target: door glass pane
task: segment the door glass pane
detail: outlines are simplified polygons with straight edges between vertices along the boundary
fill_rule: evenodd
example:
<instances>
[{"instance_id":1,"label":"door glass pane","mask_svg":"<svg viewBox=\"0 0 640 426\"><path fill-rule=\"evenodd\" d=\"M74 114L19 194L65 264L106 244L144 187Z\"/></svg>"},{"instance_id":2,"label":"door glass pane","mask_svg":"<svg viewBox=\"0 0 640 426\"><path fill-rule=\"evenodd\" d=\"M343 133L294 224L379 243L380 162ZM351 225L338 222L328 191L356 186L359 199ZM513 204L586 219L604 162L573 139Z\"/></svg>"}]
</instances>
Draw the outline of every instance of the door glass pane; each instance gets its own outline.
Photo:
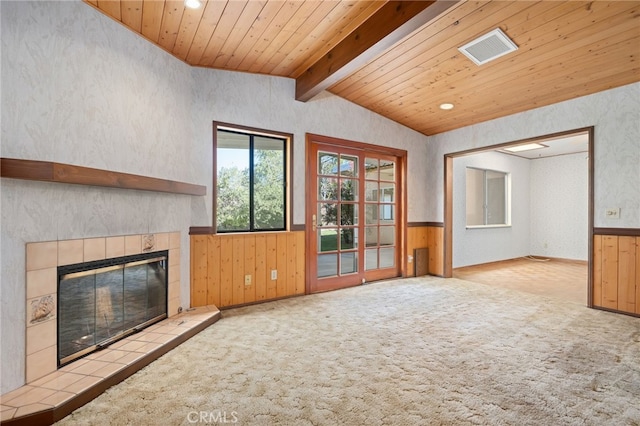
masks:
<instances>
[{"instance_id":1,"label":"door glass pane","mask_svg":"<svg viewBox=\"0 0 640 426\"><path fill-rule=\"evenodd\" d=\"M318 203L318 226L337 226L337 216L338 204L332 203Z\"/></svg>"},{"instance_id":2,"label":"door glass pane","mask_svg":"<svg viewBox=\"0 0 640 426\"><path fill-rule=\"evenodd\" d=\"M338 257L337 253L333 254L323 254L317 256L317 276L320 277L334 276L337 275L338 267Z\"/></svg>"},{"instance_id":3,"label":"door glass pane","mask_svg":"<svg viewBox=\"0 0 640 426\"><path fill-rule=\"evenodd\" d=\"M374 180L378 180L378 172L379 164L378 159L369 158L365 158L365 178L367 179Z\"/></svg>"},{"instance_id":4,"label":"door glass pane","mask_svg":"<svg viewBox=\"0 0 640 426\"><path fill-rule=\"evenodd\" d=\"M344 228L340 230L340 249L343 250L354 249L358 247L358 228Z\"/></svg>"},{"instance_id":5,"label":"door glass pane","mask_svg":"<svg viewBox=\"0 0 640 426\"><path fill-rule=\"evenodd\" d=\"M337 251L338 239L338 232L336 228L331 229L317 229L318 237L318 251L322 252L333 251Z\"/></svg>"},{"instance_id":6,"label":"door glass pane","mask_svg":"<svg viewBox=\"0 0 640 426\"><path fill-rule=\"evenodd\" d=\"M341 201L358 201L358 180L352 179L341 179Z\"/></svg>"},{"instance_id":7,"label":"door glass pane","mask_svg":"<svg viewBox=\"0 0 640 426\"><path fill-rule=\"evenodd\" d=\"M379 246L391 245L395 245L395 226L381 226L379 229Z\"/></svg>"},{"instance_id":8,"label":"door glass pane","mask_svg":"<svg viewBox=\"0 0 640 426\"><path fill-rule=\"evenodd\" d=\"M341 155L340 158L340 175L344 176L357 177L358 175L358 157L353 156Z\"/></svg>"},{"instance_id":9,"label":"door glass pane","mask_svg":"<svg viewBox=\"0 0 640 426\"><path fill-rule=\"evenodd\" d=\"M358 204L341 204L340 207L341 214L341 218L340 225L347 226L354 225L358 224Z\"/></svg>"},{"instance_id":10,"label":"door glass pane","mask_svg":"<svg viewBox=\"0 0 640 426\"><path fill-rule=\"evenodd\" d=\"M380 201L382 202L393 203L395 202L395 184L391 183L381 183L380 186L381 186L380 191Z\"/></svg>"},{"instance_id":11,"label":"door glass pane","mask_svg":"<svg viewBox=\"0 0 640 426\"><path fill-rule=\"evenodd\" d=\"M388 224L394 223L395 213L395 206L391 204L383 204L381 205L380 206L380 219L381 223Z\"/></svg>"},{"instance_id":12,"label":"door glass pane","mask_svg":"<svg viewBox=\"0 0 640 426\"><path fill-rule=\"evenodd\" d=\"M380 262L379 267L382 268L393 267L395 264L395 247L389 247L385 248L380 248Z\"/></svg>"},{"instance_id":13,"label":"door glass pane","mask_svg":"<svg viewBox=\"0 0 640 426\"><path fill-rule=\"evenodd\" d=\"M357 253L355 252L350 252L348 253L342 253L340 256L340 274L342 275L357 272L358 268Z\"/></svg>"},{"instance_id":14,"label":"door glass pane","mask_svg":"<svg viewBox=\"0 0 640 426\"><path fill-rule=\"evenodd\" d=\"M365 245L366 247L377 246L378 244L378 227L374 226L370 226L365 228Z\"/></svg>"},{"instance_id":15,"label":"door glass pane","mask_svg":"<svg viewBox=\"0 0 640 426\"><path fill-rule=\"evenodd\" d=\"M386 160L380 160L379 172L380 176L379 180L390 181L395 181L395 162L390 161Z\"/></svg>"},{"instance_id":16,"label":"door glass pane","mask_svg":"<svg viewBox=\"0 0 640 426\"><path fill-rule=\"evenodd\" d=\"M338 167L338 155L334 153L318 152L318 174L323 175L337 175Z\"/></svg>"},{"instance_id":17,"label":"door glass pane","mask_svg":"<svg viewBox=\"0 0 640 426\"><path fill-rule=\"evenodd\" d=\"M366 204L365 207L365 224L368 225L376 225L378 222L378 211L379 207L378 204Z\"/></svg>"},{"instance_id":18,"label":"door glass pane","mask_svg":"<svg viewBox=\"0 0 640 426\"><path fill-rule=\"evenodd\" d=\"M338 182L336 178L331 178L319 177L318 180L318 200L337 200L337 188Z\"/></svg>"},{"instance_id":19,"label":"door glass pane","mask_svg":"<svg viewBox=\"0 0 640 426\"><path fill-rule=\"evenodd\" d=\"M370 270L379 268L378 267L378 260L377 255L378 249L366 249L365 252L365 270Z\"/></svg>"},{"instance_id":20,"label":"door glass pane","mask_svg":"<svg viewBox=\"0 0 640 426\"><path fill-rule=\"evenodd\" d=\"M376 202L378 201L378 182L376 181L365 181L365 201L369 201Z\"/></svg>"}]
</instances>

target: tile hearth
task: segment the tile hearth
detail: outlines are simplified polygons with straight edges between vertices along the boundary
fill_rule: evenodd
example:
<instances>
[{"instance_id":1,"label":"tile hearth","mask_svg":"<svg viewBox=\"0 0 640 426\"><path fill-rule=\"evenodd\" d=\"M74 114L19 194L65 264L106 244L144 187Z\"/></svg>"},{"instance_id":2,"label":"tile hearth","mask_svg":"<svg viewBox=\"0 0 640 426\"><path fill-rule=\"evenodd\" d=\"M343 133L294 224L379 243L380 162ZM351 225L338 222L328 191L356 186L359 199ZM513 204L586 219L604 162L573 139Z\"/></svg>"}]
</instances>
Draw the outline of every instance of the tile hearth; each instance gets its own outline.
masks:
<instances>
[{"instance_id":1,"label":"tile hearth","mask_svg":"<svg viewBox=\"0 0 640 426\"><path fill-rule=\"evenodd\" d=\"M13 391L0 396L0 403L2 424L49 425L59 420L105 391L109 387L123 380L215 322L220 318L220 312L214 305L204 307L194 308L159 322L139 332L114 343L105 349L93 353Z\"/></svg>"}]
</instances>

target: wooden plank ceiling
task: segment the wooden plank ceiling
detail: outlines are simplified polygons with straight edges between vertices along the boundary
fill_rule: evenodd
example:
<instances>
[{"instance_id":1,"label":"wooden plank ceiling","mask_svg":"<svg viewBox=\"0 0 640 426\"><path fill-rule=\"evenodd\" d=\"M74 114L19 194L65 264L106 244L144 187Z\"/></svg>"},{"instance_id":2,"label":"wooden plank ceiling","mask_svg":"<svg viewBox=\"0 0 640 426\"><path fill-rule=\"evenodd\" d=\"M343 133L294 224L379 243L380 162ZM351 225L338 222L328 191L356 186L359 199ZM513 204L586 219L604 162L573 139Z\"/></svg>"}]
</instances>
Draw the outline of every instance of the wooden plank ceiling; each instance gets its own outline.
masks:
<instances>
[{"instance_id":1,"label":"wooden plank ceiling","mask_svg":"<svg viewBox=\"0 0 640 426\"><path fill-rule=\"evenodd\" d=\"M296 78L296 97L304 102L323 89L427 135L431 135L635 82L640 81L640 1L425 1L267 0L208 0L198 9L187 9L182 0L84 0L89 4L183 61L194 66ZM481 66L475 65L456 48L496 28L503 30L518 46L518 50ZM453 110L443 111L438 106L444 102L454 104Z\"/></svg>"}]
</instances>

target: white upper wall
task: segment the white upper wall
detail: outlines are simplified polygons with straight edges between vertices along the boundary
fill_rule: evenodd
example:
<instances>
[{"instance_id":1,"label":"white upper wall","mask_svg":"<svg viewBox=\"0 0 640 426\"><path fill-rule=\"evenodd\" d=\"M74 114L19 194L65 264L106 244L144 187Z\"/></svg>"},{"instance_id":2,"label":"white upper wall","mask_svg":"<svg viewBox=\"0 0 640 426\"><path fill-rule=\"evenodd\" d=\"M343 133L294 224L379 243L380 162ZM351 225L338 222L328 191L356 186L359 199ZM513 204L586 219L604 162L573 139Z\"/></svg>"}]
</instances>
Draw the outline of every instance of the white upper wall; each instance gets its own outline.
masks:
<instances>
[{"instance_id":1,"label":"white upper wall","mask_svg":"<svg viewBox=\"0 0 640 426\"><path fill-rule=\"evenodd\" d=\"M189 67L134 34L82 2L2 2L0 6L1 24L1 92L2 120L0 149L3 157L52 161L196 183L190 160L194 148L190 118L192 84ZM191 224L191 196L6 179L1 181L0 339L1 393L23 385L25 353L25 244L31 242L159 232L182 231L181 246L189 247L188 228ZM182 305L189 303L189 258L183 255L180 266Z\"/></svg>"},{"instance_id":2,"label":"white upper wall","mask_svg":"<svg viewBox=\"0 0 640 426\"><path fill-rule=\"evenodd\" d=\"M476 154L454 158L453 169L453 268L515 258L528 255L530 247L530 160L495 152L484 152ZM505 172L510 174L511 188L511 226L466 229L466 172L467 166L477 168Z\"/></svg>"},{"instance_id":3,"label":"white upper wall","mask_svg":"<svg viewBox=\"0 0 640 426\"><path fill-rule=\"evenodd\" d=\"M629 85L524 112L429 137L429 154L427 158L427 179L424 193L428 200L427 221L443 221L444 195L442 191L429 191L428 188L443 188L444 154L456 152L591 126L595 126L594 155L594 191L595 227L640 228L640 82ZM621 219L606 219L605 208L621 207Z\"/></svg>"},{"instance_id":4,"label":"white upper wall","mask_svg":"<svg viewBox=\"0 0 640 426\"><path fill-rule=\"evenodd\" d=\"M530 160L531 190L531 201L530 254L541 256L588 261L588 153L579 153L570 155L566 155Z\"/></svg>"},{"instance_id":5,"label":"white upper wall","mask_svg":"<svg viewBox=\"0 0 640 426\"><path fill-rule=\"evenodd\" d=\"M295 81L287 78L260 76L242 73L194 68L192 72L194 83L194 105L193 114L195 139L199 149L193 160L198 182L206 182L211 193L213 177L211 165L212 151L212 120L294 134L293 224L304 224L305 192L305 132L372 144L400 148L408 151L408 218L410 222L426 220L426 197L422 194L427 173L424 159L427 155L427 137L361 107L325 92L305 103L295 101ZM212 225L211 200L209 196L202 205L194 206L194 225Z\"/></svg>"}]
</instances>

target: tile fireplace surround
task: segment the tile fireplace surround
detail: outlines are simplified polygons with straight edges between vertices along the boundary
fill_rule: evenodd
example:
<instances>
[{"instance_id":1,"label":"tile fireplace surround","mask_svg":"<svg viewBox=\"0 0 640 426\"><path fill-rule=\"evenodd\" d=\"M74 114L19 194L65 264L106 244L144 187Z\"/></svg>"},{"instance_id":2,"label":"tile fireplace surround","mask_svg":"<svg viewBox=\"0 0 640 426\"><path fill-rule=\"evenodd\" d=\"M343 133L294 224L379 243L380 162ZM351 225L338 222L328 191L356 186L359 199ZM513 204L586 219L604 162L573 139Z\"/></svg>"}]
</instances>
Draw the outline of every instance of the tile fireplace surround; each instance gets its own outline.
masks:
<instances>
[{"instance_id":1,"label":"tile fireplace surround","mask_svg":"<svg viewBox=\"0 0 640 426\"><path fill-rule=\"evenodd\" d=\"M2 424L51 424L92 399L114 384L124 379L219 319L220 313L214 305L178 313L180 305L180 232L172 232L31 243L26 244L26 342L25 385L1 396ZM57 360L57 267L79 263L157 251L169 250L168 301L168 318L122 340L58 369Z\"/></svg>"}]
</instances>

